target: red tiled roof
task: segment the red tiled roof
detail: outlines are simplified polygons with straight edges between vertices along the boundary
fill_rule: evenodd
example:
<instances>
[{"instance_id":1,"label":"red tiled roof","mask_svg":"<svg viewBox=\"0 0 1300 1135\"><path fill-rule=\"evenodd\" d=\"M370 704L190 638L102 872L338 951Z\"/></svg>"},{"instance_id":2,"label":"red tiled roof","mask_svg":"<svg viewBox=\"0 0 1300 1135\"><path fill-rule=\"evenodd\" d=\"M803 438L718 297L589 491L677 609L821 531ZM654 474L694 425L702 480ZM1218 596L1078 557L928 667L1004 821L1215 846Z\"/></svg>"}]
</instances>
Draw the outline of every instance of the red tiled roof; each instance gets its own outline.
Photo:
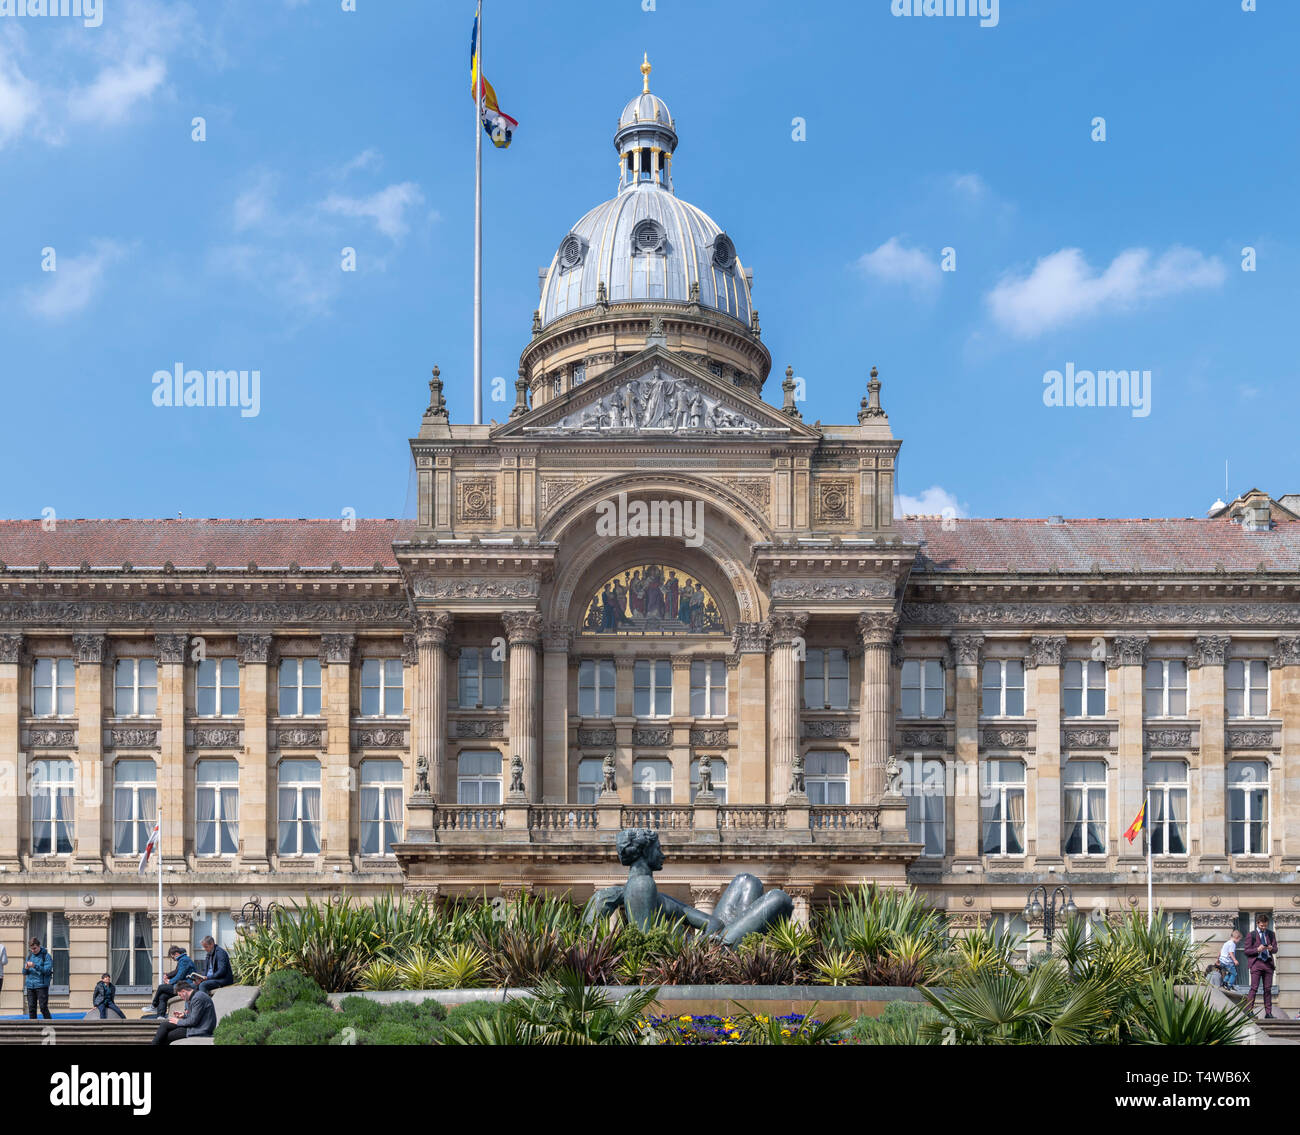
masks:
<instances>
[{"instance_id":1,"label":"red tiled roof","mask_svg":"<svg viewBox=\"0 0 1300 1135\"><path fill-rule=\"evenodd\" d=\"M1300 571L1300 523L1284 522L1266 532L1247 532L1227 519L1069 519L1054 522L1040 519L958 519L945 521L941 518L903 518L897 527L906 540L925 541L917 567L924 572L1044 572L1083 573L1095 570L1120 573L1244 571Z\"/></svg>"},{"instance_id":2,"label":"red tiled roof","mask_svg":"<svg viewBox=\"0 0 1300 1135\"><path fill-rule=\"evenodd\" d=\"M220 567L246 567L251 561L264 568L283 568L294 562L303 568L327 568L337 561L342 567L396 566L391 543L409 538L414 521L398 519L356 519L354 530L344 531L342 519L260 519L58 520L48 532L39 520L0 521L0 562L15 567L32 567L44 562L56 567L76 567L84 561L92 567L119 567L126 561L138 568L162 567L169 561L177 568L203 568L209 561Z\"/></svg>"}]
</instances>

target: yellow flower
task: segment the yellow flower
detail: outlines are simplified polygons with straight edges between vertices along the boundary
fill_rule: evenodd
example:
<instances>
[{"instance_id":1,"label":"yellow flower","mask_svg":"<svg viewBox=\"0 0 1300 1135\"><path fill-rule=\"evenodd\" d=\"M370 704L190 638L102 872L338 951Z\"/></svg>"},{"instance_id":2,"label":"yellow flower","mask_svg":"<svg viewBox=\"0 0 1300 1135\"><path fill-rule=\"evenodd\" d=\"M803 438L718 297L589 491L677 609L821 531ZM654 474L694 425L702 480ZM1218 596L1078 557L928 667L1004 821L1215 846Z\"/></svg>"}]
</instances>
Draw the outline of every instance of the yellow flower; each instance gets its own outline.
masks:
<instances>
[{"instance_id":1,"label":"yellow flower","mask_svg":"<svg viewBox=\"0 0 1300 1135\"><path fill-rule=\"evenodd\" d=\"M684 1022L690 1022L693 1018L689 1015L684 1015L679 1015L679 1021Z\"/></svg>"}]
</instances>

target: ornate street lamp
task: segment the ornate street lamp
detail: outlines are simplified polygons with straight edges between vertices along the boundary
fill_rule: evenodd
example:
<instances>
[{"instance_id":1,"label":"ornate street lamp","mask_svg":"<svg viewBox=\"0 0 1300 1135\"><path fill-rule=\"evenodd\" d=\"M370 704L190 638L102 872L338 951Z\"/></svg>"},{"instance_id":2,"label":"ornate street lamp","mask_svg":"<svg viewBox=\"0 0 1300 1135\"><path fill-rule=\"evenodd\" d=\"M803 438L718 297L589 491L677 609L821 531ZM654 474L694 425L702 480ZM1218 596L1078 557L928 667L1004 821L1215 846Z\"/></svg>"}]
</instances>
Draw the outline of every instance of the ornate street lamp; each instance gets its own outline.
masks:
<instances>
[{"instance_id":1,"label":"ornate street lamp","mask_svg":"<svg viewBox=\"0 0 1300 1135\"><path fill-rule=\"evenodd\" d=\"M1065 885L1059 885L1049 894L1045 886L1035 886L1030 892L1023 912L1027 925L1041 917L1043 921L1043 930L1046 943L1046 952L1050 956L1057 918L1074 917L1078 912L1069 887Z\"/></svg>"}]
</instances>

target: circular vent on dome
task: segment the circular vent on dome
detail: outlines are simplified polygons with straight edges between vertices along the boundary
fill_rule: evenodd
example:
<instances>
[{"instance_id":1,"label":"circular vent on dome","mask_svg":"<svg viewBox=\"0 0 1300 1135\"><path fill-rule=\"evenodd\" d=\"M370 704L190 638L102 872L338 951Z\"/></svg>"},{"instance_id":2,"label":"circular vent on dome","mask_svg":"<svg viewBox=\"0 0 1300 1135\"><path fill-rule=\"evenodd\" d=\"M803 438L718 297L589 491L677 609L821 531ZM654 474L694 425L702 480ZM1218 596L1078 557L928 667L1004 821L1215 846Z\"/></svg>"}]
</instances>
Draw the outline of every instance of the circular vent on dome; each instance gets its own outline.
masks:
<instances>
[{"instance_id":1,"label":"circular vent on dome","mask_svg":"<svg viewBox=\"0 0 1300 1135\"><path fill-rule=\"evenodd\" d=\"M570 233L562 242L559 249L559 264L564 269L572 269L581 263L585 251L583 241L574 234Z\"/></svg>"},{"instance_id":2,"label":"circular vent on dome","mask_svg":"<svg viewBox=\"0 0 1300 1135\"><path fill-rule=\"evenodd\" d=\"M640 221L635 225L632 231L632 241L634 253L648 254L662 251L665 243L665 231L662 225L656 220L648 218Z\"/></svg>"},{"instance_id":3,"label":"circular vent on dome","mask_svg":"<svg viewBox=\"0 0 1300 1135\"><path fill-rule=\"evenodd\" d=\"M717 237L713 243L712 261L715 267L725 271L729 270L734 266L736 259L736 253L734 245L730 238L724 232Z\"/></svg>"}]
</instances>

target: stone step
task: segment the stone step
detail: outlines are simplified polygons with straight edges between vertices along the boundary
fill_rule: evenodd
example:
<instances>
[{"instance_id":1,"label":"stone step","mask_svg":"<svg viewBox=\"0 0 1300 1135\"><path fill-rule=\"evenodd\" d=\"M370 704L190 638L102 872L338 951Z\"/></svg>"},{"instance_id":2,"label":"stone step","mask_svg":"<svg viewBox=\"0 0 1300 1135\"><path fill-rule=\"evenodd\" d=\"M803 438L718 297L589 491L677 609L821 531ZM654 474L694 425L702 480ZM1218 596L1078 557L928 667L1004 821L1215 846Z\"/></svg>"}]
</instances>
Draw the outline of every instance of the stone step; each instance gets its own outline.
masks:
<instances>
[{"instance_id":1,"label":"stone step","mask_svg":"<svg viewBox=\"0 0 1300 1135\"><path fill-rule=\"evenodd\" d=\"M95 1045L148 1045L156 1032L157 1023L153 1021L103 1021L97 1019L75 1020L0 1021L0 1045L84 1044Z\"/></svg>"}]
</instances>

